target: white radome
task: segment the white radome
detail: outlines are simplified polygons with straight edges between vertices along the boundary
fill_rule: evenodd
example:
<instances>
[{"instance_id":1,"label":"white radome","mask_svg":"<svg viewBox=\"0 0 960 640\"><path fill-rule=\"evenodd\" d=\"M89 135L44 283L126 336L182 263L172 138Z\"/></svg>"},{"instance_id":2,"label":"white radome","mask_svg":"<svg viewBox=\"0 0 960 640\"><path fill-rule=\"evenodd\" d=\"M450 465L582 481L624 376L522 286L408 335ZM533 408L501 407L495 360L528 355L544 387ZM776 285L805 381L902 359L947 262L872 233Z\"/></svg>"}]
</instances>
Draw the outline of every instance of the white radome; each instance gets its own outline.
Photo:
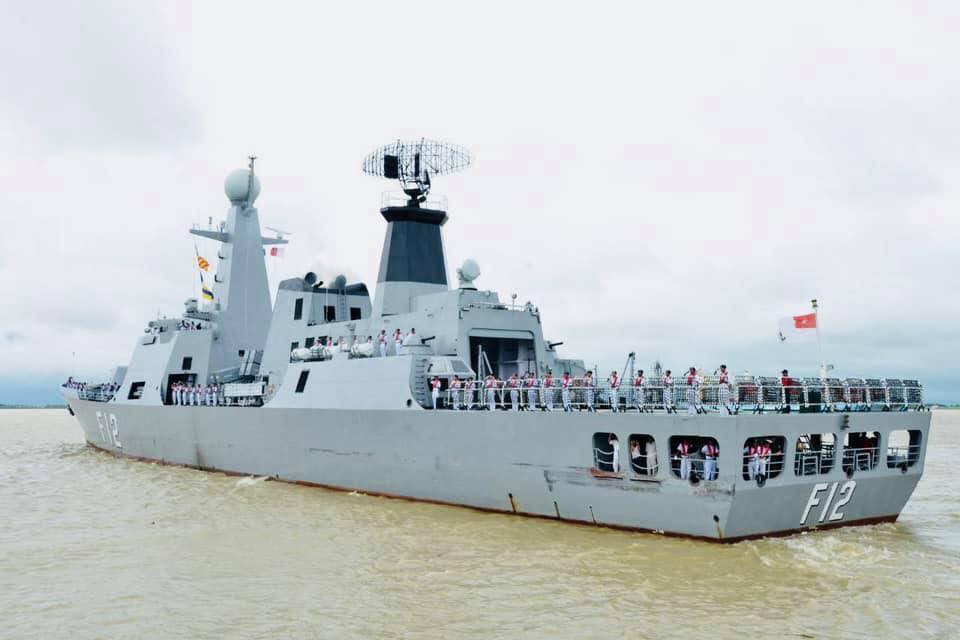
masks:
<instances>
[{"instance_id":1,"label":"white radome","mask_svg":"<svg viewBox=\"0 0 960 640\"><path fill-rule=\"evenodd\" d=\"M480 267L476 261L468 258L463 263L458 272L461 279L467 282L471 282L477 279L480 274Z\"/></svg>"},{"instance_id":2,"label":"white radome","mask_svg":"<svg viewBox=\"0 0 960 640\"><path fill-rule=\"evenodd\" d=\"M237 204L242 203L247 201L248 190L250 173L248 169L237 169L229 174L226 178L224 184L225 194L232 203ZM261 185L258 177L254 174L253 181L253 190L252 197L248 198L250 203L254 202L258 196L260 192Z\"/></svg>"}]
</instances>

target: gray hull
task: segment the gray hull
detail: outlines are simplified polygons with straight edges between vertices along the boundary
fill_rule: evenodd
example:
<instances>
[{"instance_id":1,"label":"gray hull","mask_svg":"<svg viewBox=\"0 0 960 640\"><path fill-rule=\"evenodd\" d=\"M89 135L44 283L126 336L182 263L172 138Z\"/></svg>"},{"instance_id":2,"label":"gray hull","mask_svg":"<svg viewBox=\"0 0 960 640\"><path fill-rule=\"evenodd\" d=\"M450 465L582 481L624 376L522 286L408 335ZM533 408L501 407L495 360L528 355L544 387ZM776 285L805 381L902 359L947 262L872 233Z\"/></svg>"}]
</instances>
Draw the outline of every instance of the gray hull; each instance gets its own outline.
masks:
<instances>
[{"instance_id":1,"label":"gray hull","mask_svg":"<svg viewBox=\"0 0 960 640\"><path fill-rule=\"evenodd\" d=\"M707 416L596 413L592 414L362 410L276 408L135 406L67 398L90 444L119 455L206 469L270 477L285 481L525 515L728 542L811 529L896 520L922 474L930 413L897 413ZM847 473L837 463L831 471L813 476L796 475L793 463L797 438L804 433L835 433L841 442L844 431L879 431L884 447L891 430L909 429L922 431L922 446L913 466L888 468L884 449L875 468ZM593 453L595 433L615 433L624 444L635 434L652 435L661 467L653 478L631 472L626 450L619 453L627 469L620 473L597 472ZM679 435L716 437L720 448L717 480L692 483L676 476L670 468L669 438ZM788 444L783 471L762 485L743 478L742 443L756 436L784 436Z\"/></svg>"}]
</instances>

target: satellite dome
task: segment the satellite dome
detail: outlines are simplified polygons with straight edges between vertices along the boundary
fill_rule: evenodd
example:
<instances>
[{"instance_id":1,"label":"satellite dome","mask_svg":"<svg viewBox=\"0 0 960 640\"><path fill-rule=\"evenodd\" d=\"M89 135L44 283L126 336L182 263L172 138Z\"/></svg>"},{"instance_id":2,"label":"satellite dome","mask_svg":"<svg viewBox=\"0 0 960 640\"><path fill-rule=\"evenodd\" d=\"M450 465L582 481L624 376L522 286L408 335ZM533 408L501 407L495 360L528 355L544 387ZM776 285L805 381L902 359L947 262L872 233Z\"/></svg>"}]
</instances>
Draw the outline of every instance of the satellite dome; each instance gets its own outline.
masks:
<instances>
[{"instance_id":1,"label":"satellite dome","mask_svg":"<svg viewBox=\"0 0 960 640\"><path fill-rule=\"evenodd\" d=\"M234 204L240 204L248 201L248 190L250 175L249 169L237 169L229 174L225 180L224 187L225 193L229 200ZM257 176L253 175L253 191L249 200L250 203L254 202L260 193L260 182Z\"/></svg>"},{"instance_id":2,"label":"satellite dome","mask_svg":"<svg viewBox=\"0 0 960 640\"><path fill-rule=\"evenodd\" d=\"M345 275L341 274L337 275L333 282L333 289L344 289L347 283L347 279Z\"/></svg>"},{"instance_id":3,"label":"satellite dome","mask_svg":"<svg viewBox=\"0 0 960 640\"><path fill-rule=\"evenodd\" d=\"M473 259L468 258L463 262L461 267L457 271L460 281L461 288L472 288L472 283L480 276L480 268L477 262Z\"/></svg>"}]
</instances>

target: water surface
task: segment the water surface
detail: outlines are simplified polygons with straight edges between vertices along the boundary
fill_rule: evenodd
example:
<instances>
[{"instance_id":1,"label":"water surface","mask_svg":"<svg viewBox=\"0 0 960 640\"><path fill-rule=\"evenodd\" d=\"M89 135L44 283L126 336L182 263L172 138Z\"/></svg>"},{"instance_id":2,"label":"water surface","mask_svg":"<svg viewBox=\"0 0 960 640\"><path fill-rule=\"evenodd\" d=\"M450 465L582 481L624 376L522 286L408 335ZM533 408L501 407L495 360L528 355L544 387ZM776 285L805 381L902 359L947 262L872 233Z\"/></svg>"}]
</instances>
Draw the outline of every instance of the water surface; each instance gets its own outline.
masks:
<instances>
[{"instance_id":1,"label":"water surface","mask_svg":"<svg viewBox=\"0 0 960 640\"><path fill-rule=\"evenodd\" d=\"M815 638L960 637L960 411L935 412L924 479L898 522L724 546L338 492L119 459L84 446L79 425L63 410L0 410L0 638L390 638L394 637L655 638Z\"/></svg>"}]
</instances>

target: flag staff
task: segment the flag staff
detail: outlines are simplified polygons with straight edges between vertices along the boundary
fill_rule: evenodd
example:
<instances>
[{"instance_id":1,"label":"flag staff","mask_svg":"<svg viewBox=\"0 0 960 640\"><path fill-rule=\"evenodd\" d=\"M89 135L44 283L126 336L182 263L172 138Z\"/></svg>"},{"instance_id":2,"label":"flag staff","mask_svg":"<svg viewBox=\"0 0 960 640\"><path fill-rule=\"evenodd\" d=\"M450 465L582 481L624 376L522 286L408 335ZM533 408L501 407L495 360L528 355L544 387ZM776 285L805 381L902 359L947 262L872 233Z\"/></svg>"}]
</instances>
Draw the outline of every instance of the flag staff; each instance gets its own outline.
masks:
<instances>
[{"instance_id":1,"label":"flag staff","mask_svg":"<svg viewBox=\"0 0 960 640\"><path fill-rule=\"evenodd\" d=\"M818 348L818 354L820 373L821 379L825 379L827 374L827 369L823 358L822 349L822 344L820 330L820 326L818 314L818 303L817 299L812 299L811 302L815 318L814 322L815 326L816 336Z\"/></svg>"}]
</instances>

